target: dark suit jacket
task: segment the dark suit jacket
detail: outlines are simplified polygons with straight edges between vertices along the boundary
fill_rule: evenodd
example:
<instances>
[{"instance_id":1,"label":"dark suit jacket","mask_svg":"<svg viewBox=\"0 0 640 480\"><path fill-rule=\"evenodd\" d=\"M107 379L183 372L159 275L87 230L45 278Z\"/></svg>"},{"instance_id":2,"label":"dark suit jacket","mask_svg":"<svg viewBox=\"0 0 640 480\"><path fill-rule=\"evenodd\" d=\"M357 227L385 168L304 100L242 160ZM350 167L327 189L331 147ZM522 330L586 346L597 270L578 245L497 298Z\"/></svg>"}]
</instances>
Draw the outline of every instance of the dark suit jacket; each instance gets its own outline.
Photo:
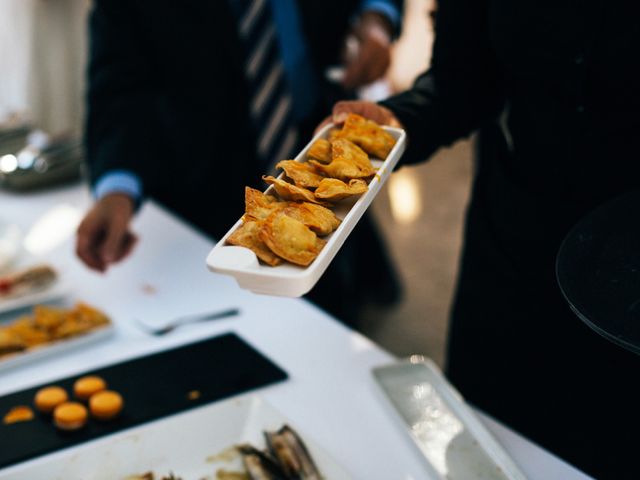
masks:
<instances>
[{"instance_id":1,"label":"dark suit jacket","mask_svg":"<svg viewBox=\"0 0 640 480\"><path fill-rule=\"evenodd\" d=\"M432 67L410 90L384 103L396 113L408 130L408 149L405 160L411 162L427 158L435 149L480 129L479 157L471 204L467 217L464 253L449 337L448 374L467 399L598 478L637 478L636 445L627 441L626 432L640 429L640 394L631 379L640 372L640 358L602 339L582 325L561 296L555 277L555 256L564 237L575 222L598 205L626 191L640 187L640 165L637 140L640 129L640 49L639 6L637 2L550 0L440 0ZM594 420L595 412L607 412L606 419Z\"/></svg>"},{"instance_id":2,"label":"dark suit jacket","mask_svg":"<svg viewBox=\"0 0 640 480\"><path fill-rule=\"evenodd\" d=\"M249 123L241 50L236 32L236 24L227 0L206 1L200 0L96 0L90 23L90 57L86 146L92 182L108 171L120 168L132 170L142 178L146 195L150 195L211 235L220 237L243 212L243 185L262 187L255 159L255 143ZM320 79L326 66L338 60L339 51L349 23L359 4L358 0L301 1L299 5L302 22L315 68Z\"/></svg>"}]
</instances>

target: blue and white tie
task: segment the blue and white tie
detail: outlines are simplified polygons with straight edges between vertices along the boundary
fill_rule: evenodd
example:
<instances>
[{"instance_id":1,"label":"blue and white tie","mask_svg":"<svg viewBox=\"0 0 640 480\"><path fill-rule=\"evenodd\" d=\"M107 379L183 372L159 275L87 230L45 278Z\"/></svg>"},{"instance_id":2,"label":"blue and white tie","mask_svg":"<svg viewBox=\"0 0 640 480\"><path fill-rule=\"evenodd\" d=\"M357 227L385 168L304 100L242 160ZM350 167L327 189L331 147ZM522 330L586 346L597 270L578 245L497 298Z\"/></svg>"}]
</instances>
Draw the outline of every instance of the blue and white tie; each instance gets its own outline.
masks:
<instances>
[{"instance_id":1,"label":"blue and white tie","mask_svg":"<svg viewBox=\"0 0 640 480\"><path fill-rule=\"evenodd\" d=\"M270 170L277 161L290 157L297 142L297 134L292 118L292 99L287 82L278 41L275 23L273 19L269 0L230 0L237 16L239 37L246 51L244 69L250 96L249 107L250 116L255 129L257 141L257 155L265 171Z\"/></svg>"}]
</instances>

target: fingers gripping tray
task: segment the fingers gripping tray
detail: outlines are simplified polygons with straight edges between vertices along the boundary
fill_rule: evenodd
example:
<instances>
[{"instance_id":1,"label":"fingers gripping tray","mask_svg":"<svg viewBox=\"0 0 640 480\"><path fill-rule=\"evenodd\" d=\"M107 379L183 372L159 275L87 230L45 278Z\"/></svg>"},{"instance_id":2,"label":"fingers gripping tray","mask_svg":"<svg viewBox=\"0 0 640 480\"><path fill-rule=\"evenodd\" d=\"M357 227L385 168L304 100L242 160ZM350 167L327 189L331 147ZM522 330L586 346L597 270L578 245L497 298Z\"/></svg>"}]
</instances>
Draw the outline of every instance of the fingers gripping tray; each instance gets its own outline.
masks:
<instances>
[{"instance_id":1,"label":"fingers gripping tray","mask_svg":"<svg viewBox=\"0 0 640 480\"><path fill-rule=\"evenodd\" d=\"M210 271L233 276L241 288L261 294L290 297L299 297L310 291L322 275L364 213L378 193L398 162L405 149L406 137L404 130L388 127L383 127L395 140L395 144L384 160L371 157L371 163L377 171L369 183L367 191L358 197L345 198L330 208L341 221L337 229L323 239L327 242L318 255L308 266L302 267L286 262L273 266L262 264L254 252L248 248L228 244L227 239L244 224L241 218L212 249L206 259L207 266ZM295 158L295 162L307 162L308 152L316 139L327 139L334 125L327 125L316 136ZM268 194L275 194L273 184L263 193ZM283 174L279 178L285 178Z\"/></svg>"}]
</instances>

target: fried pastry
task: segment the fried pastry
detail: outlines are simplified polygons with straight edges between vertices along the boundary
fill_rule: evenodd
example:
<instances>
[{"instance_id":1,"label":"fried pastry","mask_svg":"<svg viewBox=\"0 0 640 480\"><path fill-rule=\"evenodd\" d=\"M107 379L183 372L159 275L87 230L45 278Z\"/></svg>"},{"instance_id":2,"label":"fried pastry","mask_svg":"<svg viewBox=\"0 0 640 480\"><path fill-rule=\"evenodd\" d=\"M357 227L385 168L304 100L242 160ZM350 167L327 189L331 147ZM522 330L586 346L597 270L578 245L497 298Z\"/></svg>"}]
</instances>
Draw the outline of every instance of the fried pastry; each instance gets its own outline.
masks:
<instances>
[{"instance_id":1,"label":"fried pastry","mask_svg":"<svg viewBox=\"0 0 640 480\"><path fill-rule=\"evenodd\" d=\"M335 202L351 196L362 194L368 190L368 185L364 180L358 179L351 179L348 184L340 180L331 178L327 178L321 182L315 193L316 197L320 199Z\"/></svg>"},{"instance_id":2,"label":"fried pastry","mask_svg":"<svg viewBox=\"0 0 640 480\"><path fill-rule=\"evenodd\" d=\"M328 166L312 160L308 161L315 165L317 169L329 177L346 181L355 178L368 178L373 176L376 171L373 167L366 153L356 145L348 140L342 139L338 139L331 142L332 148L332 161Z\"/></svg>"},{"instance_id":3,"label":"fried pastry","mask_svg":"<svg viewBox=\"0 0 640 480\"><path fill-rule=\"evenodd\" d=\"M294 160L282 160L276 166L276 168L284 170L287 177L289 177L297 186L305 188L316 188L322 180L325 177L318 172L314 167L314 166L306 162L297 162Z\"/></svg>"},{"instance_id":4,"label":"fried pastry","mask_svg":"<svg viewBox=\"0 0 640 480\"><path fill-rule=\"evenodd\" d=\"M288 203L278 201L276 198L270 195L266 195L260 191L249 187L245 187L245 214L243 218L245 220L264 220L275 210L285 207Z\"/></svg>"},{"instance_id":5,"label":"fried pastry","mask_svg":"<svg viewBox=\"0 0 640 480\"><path fill-rule=\"evenodd\" d=\"M276 178L272 176L263 176L262 178L267 184L272 184L280 197L285 200L298 201L305 201L313 203L323 203L315 198L313 192L304 188L296 186L281 179Z\"/></svg>"},{"instance_id":6,"label":"fried pastry","mask_svg":"<svg viewBox=\"0 0 640 480\"><path fill-rule=\"evenodd\" d=\"M340 219L330 210L322 206L305 202L290 202L289 205L282 210L286 215L301 222L317 234L323 236L327 235L334 231L341 223Z\"/></svg>"},{"instance_id":7,"label":"fried pastry","mask_svg":"<svg viewBox=\"0 0 640 480\"><path fill-rule=\"evenodd\" d=\"M261 240L277 255L292 263L302 266L308 266L317 256L327 242L317 237L316 234L301 222L279 211L272 213L264 223L259 234Z\"/></svg>"},{"instance_id":8,"label":"fried pastry","mask_svg":"<svg viewBox=\"0 0 640 480\"><path fill-rule=\"evenodd\" d=\"M322 139L318 139L313 142L308 151L308 157L316 160L322 163L326 164L330 163L332 159L331 154L331 145L329 140Z\"/></svg>"},{"instance_id":9,"label":"fried pastry","mask_svg":"<svg viewBox=\"0 0 640 480\"><path fill-rule=\"evenodd\" d=\"M227 238L227 243L248 248L254 252L261 261L271 266L276 266L282 263L282 259L273 253L260 238L259 234L261 227L261 222L251 221L245 221L240 227Z\"/></svg>"},{"instance_id":10,"label":"fried pastry","mask_svg":"<svg viewBox=\"0 0 640 480\"><path fill-rule=\"evenodd\" d=\"M352 113L348 115L343 127L335 136L346 139L351 141L359 146L368 153L382 160L386 159L396 142L393 136L386 131L374 121L365 118L356 114Z\"/></svg>"}]
</instances>

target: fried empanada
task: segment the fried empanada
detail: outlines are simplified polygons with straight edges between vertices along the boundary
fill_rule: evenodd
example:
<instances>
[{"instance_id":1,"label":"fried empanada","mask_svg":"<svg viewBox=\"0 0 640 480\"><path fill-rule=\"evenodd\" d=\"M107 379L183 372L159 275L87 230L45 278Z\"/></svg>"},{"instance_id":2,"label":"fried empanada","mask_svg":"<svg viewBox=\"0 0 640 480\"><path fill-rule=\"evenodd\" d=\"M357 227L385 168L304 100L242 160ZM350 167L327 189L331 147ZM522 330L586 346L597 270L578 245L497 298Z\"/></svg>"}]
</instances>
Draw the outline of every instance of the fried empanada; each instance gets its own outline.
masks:
<instances>
[{"instance_id":1,"label":"fried empanada","mask_svg":"<svg viewBox=\"0 0 640 480\"><path fill-rule=\"evenodd\" d=\"M287 177L289 177L295 184L297 186L305 188L316 188L324 177L316 170L314 166L306 162L297 162L294 160L284 160L279 162L276 166L277 169L283 169Z\"/></svg>"},{"instance_id":2,"label":"fried empanada","mask_svg":"<svg viewBox=\"0 0 640 480\"><path fill-rule=\"evenodd\" d=\"M271 195L266 195L260 191L249 187L245 187L245 214L243 219L248 220L264 220L274 211L286 207L288 202L281 202Z\"/></svg>"},{"instance_id":3,"label":"fried empanada","mask_svg":"<svg viewBox=\"0 0 640 480\"><path fill-rule=\"evenodd\" d=\"M311 159L309 162L316 166L317 169L329 177L344 180L349 180L355 178L368 178L373 176L376 171L373 167L366 153L351 141L344 139L338 139L331 142L332 150L332 162L327 166Z\"/></svg>"},{"instance_id":4,"label":"fried empanada","mask_svg":"<svg viewBox=\"0 0 640 480\"><path fill-rule=\"evenodd\" d=\"M276 266L282 263L282 259L272 252L258 236L262 226L262 222L250 221L246 221L234 232L227 238L227 243L248 248L254 252L261 261L271 266Z\"/></svg>"},{"instance_id":5,"label":"fried empanada","mask_svg":"<svg viewBox=\"0 0 640 480\"><path fill-rule=\"evenodd\" d=\"M318 139L313 142L308 151L308 158L316 160L322 163L326 164L330 163L332 159L331 154L331 145L329 140L322 139Z\"/></svg>"},{"instance_id":6,"label":"fried empanada","mask_svg":"<svg viewBox=\"0 0 640 480\"><path fill-rule=\"evenodd\" d=\"M348 184L340 180L327 178L321 182L315 193L316 197L319 199L335 202L351 196L362 194L368 190L368 185L364 180L358 179L351 179Z\"/></svg>"},{"instance_id":7,"label":"fried empanada","mask_svg":"<svg viewBox=\"0 0 640 480\"><path fill-rule=\"evenodd\" d=\"M351 141L359 146L368 153L384 161L392 149L396 141L394 137L375 122L356 114L352 113L348 115L343 127L336 135L337 137L347 139Z\"/></svg>"},{"instance_id":8,"label":"fried empanada","mask_svg":"<svg viewBox=\"0 0 640 480\"><path fill-rule=\"evenodd\" d=\"M341 223L340 219L330 210L322 206L306 202L290 202L288 206L281 211L291 217L301 222L317 234L322 236L327 235L334 231Z\"/></svg>"},{"instance_id":9,"label":"fried empanada","mask_svg":"<svg viewBox=\"0 0 640 480\"><path fill-rule=\"evenodd\" d=\"M300 201L304 201L321 204L322 202L316 199L312 191L297 186L272 176L263 176L262 178L267 184L272 184L278 194L283 200Z\"/></svg>"},{"instance_id":10,"label":"fried empanada","mask_svg":"<svg viewBox=\"0 0 640 480\"><path fill-rule=\"evenodd\" d=\"M308 266L317 256L327 242L317 237L316 234L301 222L295 219L290 217L280 210L272 214L265 220L259 233L259 238L277 255L290 262L302 266Z\"/></svg>"}]
</instances>

